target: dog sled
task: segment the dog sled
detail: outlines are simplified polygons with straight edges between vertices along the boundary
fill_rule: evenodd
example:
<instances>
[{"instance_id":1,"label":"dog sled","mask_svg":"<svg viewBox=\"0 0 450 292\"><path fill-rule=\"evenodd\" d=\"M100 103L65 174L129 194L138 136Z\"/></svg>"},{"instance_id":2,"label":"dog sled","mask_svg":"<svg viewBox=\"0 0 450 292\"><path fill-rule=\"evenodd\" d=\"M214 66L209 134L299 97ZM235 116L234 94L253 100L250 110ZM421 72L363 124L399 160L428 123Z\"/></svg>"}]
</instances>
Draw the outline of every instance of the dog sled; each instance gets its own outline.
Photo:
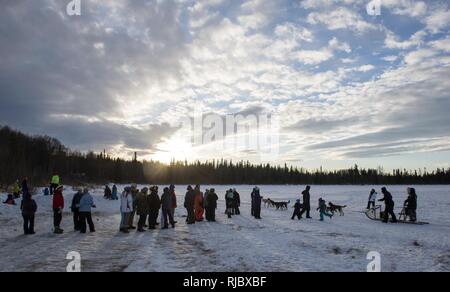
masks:
<instances>
[{"instance_id":1,"label":"dog sled","mask_svg":"<svg viewBox=\"0 0 450 292\"><path fill-rule=\"evenodd\" d=\"M378 205L364 212L367 217L372 220L377 221L382 221L384 216L384 211L382 211L382 205ZM399 215L398 221L397 223L411 224L414 225L427 225L431 223L425 222L420 222L418 221L414 222L407 220L407 216L406 213L405 208L403 208Z\"/></svg>"}]
</instances>

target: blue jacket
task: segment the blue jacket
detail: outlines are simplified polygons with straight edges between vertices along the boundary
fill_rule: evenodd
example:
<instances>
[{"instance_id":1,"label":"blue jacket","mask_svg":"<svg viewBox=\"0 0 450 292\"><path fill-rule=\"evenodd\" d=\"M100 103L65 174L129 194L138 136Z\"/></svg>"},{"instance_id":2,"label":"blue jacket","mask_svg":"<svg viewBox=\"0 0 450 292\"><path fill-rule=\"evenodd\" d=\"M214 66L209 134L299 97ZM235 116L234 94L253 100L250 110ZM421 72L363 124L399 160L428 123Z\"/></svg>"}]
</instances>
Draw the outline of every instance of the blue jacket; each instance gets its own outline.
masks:
<instances>
[{"instance_id":1,"label":"blue jacket","mask_svg":"<svg viewBox=\"0 0 450 292\"><path fill-rule=\"evenodd\" d=\"M87 193L82 196L82 197L79 204L79 212L91 212L91 208L95 206L94 203L93 197L88 193Z\"/></svg>"}]
</instances>

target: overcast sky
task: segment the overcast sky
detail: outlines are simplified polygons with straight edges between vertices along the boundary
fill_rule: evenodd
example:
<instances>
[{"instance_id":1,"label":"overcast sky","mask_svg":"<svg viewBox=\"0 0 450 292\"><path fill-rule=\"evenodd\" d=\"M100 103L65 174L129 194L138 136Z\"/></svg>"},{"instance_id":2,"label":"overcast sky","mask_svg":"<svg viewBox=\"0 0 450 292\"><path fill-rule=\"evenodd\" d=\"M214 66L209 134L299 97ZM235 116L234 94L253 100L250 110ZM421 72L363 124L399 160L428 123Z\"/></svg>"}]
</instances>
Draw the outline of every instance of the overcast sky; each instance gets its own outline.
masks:
<instances>
[{"instance_id":1,"label":"overcast sky","mask_svg":"<svg viewBox=\"0 0 450 292\"><path fill-rule=\"evenodd\" d=\"M218 148L217 144L191 145L185 141L186 129L178 124L197 110L223 115L236 113L257 114L271 113L279 118L279 154L268 159L273 163L285 163L312 168L323 166L328 169L347 167L357 163L365 167L408 168L450 167L450 1L382 0L381 16L368 15L366 9L367 0L256 0L244 1L206 0L202 1L180 0L81 0L82 16L67 16L66 11L67 0L5 0L0 9L0 125L7 125L30 134L45 134L58 138L67 146L81 151L106 149L111 154L128 157L136 150L141 157L167 160L171 158L193 160L218 158L249 159L254 162L265 161L254 151Z\"/></svg>"}]
</instances>

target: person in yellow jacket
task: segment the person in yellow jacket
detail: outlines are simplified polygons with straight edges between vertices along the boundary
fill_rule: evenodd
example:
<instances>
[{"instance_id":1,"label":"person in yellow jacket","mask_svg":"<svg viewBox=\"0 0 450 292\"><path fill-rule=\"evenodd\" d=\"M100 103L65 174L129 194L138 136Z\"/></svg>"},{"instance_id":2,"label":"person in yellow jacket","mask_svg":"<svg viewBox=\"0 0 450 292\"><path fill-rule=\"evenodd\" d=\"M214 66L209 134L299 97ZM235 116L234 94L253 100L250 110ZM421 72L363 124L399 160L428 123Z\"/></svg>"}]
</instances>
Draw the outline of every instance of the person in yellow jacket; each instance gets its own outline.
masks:
<instances>
[{"instance_id":1,"label":"person in yellow jacket","mask_svg":"<svg viewBox=\"0 0 450 292\"><path fill-rule=\"evenodd\" d=\"M50 194L53 195L55 190L56 190L56 189L60 184L60 178L58 174L54 174L52 177L50 187Z\"/></svg>"},{"instance_id":2,"label":"person in yellow jacket","mask_svg":"<svg viewBox=\"0 0 450 292\"><path fill-rule=\"evenodd\" d=\"M20 185L18 180L15 180L17 181L13 184L12 188L12 192L13 194L16 199L20 197Z\"/></svg>"}]
</instances>

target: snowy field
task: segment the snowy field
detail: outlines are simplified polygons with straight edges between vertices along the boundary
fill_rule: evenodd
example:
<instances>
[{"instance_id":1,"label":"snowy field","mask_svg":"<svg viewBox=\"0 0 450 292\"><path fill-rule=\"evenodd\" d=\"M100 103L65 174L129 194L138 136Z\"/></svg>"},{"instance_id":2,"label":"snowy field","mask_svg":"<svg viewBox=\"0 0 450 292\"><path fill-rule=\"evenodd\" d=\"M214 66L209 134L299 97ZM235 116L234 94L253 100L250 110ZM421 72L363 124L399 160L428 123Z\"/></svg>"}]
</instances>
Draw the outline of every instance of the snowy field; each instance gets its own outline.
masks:
<instances>
[{"instance_id":1,"label":"snowy field","mask_svg":"<svg viewBox=\"0 0 450 292\"><path fill-rule=\"evenodd\" d=\"M36 219L36 236L22 236L22 220L18 206L0 205L0 271L65 271L67 263L66 254L74 250L81 254L83 271L131 271L237 272L308 271L366 271L367 262L366 256L369 251L377 251L382 255L382 271L450 271L450 186L422 186L416 187L419 198L418 216L420 221L428 221L430 225L421 226L405 224L385 224L369 220L361 211L366 207L370 186L313 186L311 193L314 211L319 197L337 204L348 206L344 217L335 216L332 220L318 221L318 212L312 211L313 220L291 221L292 207L288 212L262 208L262 221L254 220L250 215L250 194L253 186L238 186L242 202L242 215L228 219L224 214L224 192L230 186L215 186L220 199L216 223L201 223L189 226L184 223L186 211L182 207L186 186L177 186L177 191L179 207L176 212L178 224L175 230L158 230L141 233L122 234L118 232L119 220L119 201L104 201L102 188L92 190L97 206L93 216L97 233L84 235L74 232L69 207L74 192L70 186L64 191L66 206L62 227L67 232L62 235L51 234L52 223L51 198L38 194L34 197L39 207ZM261 193L266 198L295 201L304 187L299 186L261 186ZM406 198L406 186L393 186L388 188L392 192L398 210ZM2 202L7 194L1 194Z\"/></svg>"}]
</instances>

